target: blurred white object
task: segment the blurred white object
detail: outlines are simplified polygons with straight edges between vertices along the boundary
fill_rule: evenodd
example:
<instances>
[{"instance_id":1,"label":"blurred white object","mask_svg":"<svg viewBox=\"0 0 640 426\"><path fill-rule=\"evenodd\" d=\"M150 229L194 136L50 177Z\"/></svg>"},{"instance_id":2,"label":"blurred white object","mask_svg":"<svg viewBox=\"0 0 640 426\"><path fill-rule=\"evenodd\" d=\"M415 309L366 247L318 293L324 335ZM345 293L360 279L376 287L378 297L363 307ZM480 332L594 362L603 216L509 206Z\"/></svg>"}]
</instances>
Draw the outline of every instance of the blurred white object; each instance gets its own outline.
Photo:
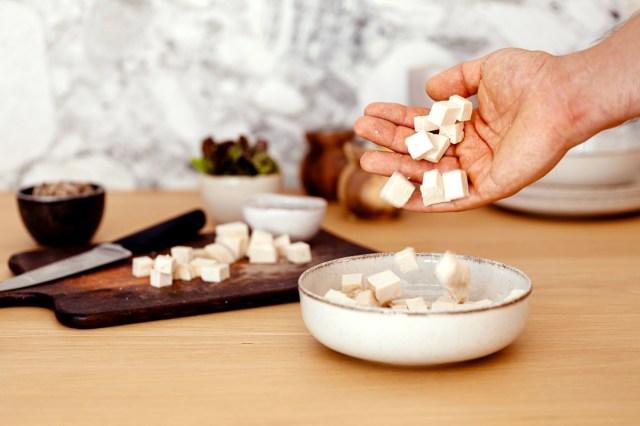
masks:
<instances>
[{"instance_id":1,"label":"blurred white object","mask_svg":"<svg viewBox=\"0 0 640 426\"><path fill-rule=\"evenodd\" d=\"M216 223L223 223L243 220L242 206L249 197L255 194L264 193L276 193L280 191L282 178L280 173L264 175L250 176L215 175L199 174L201 195L206 206L211 219Z\"/></svg>"},{"instance_id":2,"label":"blurred white object","mask_svg":"<svg viewBox=\"0 0 640 426\"><path fill-rule=\"evenodd\" d=\"M303 240L307 241L314 237L319 231L326 211L327 201L320 197L274 194L257 194L246 199L242 209L245 221L252 228L268 232L276 236L286 234L294 241Z\"/></svg>"},{"instance_id":3,"label":"blurred white object","mask_svg":"<svg viewBox=\"0 0 640 426\"><path fill-rule=\"evenodd\" d=\"M640 125L636 122L627 124L601 132L582 144L570 150L566 156L545 176L537 182L543 184L584 185L603 185L624 184L640 180Z\"/></svg>"}]
</instances>

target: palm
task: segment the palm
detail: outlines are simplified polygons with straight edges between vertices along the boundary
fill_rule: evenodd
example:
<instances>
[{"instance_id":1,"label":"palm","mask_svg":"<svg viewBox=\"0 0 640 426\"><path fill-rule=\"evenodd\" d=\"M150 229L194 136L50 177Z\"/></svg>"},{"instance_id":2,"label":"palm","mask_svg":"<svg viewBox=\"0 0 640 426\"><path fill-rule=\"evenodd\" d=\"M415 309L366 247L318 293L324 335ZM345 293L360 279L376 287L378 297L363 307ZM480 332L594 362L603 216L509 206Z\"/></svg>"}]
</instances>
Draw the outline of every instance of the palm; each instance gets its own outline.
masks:
<instances>
[{"instance_id":1,"label":"palm","mask_svg":"<svg viewBox=\"0 0 640 426\"><path fill-rule=\"evenodd\" d=\"M485 60L482 67L475 70L481 72L477 91L479 108L470 122L465 123L465 137L462 142L450 148L436 167L442 171L461 168L467 172L470 182L470 197L445 204L425 208L417 193L405 207L412 210L445 211L470 209L510 195L541 177L557 163L566 151L562 142L553 144L554 150L549 150L549 140L555 138L559 116L551 116L547 111L558 110L548 104L559 102L548 94L555 93L547 88L551 84L546 65L550 57L545 54L510 49L496 52ZM415 131L411 128L413 116L427 114L428 110L394 104L371 104L364 113L367 114L356 122L355 131L363 137L397 152L403 155L374 151L361 159L364 169L375 173L387 175L398 169L416 182L420 182L422 174L436 165L422 161L416 162L407 155L403 139ZM455 92L447 92L446 87L432 89L433 80L428 88L443 100ZM461 93L468 96L476 91L466 89L468 93ZM504 71L509 68L508 78Z\"/></svg>"}]
</instances>

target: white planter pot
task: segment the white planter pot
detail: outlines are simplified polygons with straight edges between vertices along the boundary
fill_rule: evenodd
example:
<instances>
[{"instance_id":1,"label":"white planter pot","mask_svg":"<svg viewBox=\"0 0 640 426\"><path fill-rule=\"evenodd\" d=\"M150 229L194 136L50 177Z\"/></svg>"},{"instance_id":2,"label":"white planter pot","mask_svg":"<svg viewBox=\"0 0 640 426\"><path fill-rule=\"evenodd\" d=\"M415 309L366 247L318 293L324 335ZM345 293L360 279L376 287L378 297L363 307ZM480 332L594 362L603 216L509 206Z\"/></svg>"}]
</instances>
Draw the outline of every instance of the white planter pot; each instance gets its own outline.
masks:
<instances>
[{"instance_id":1,"label":"white planter pot","mask_svg":"<svg viewBox=\"0 0 640 426\"><path fill-rule=\"evenodd\" d=\"M223 223L243 220L242 206L247 198L252 195L262 193L277 193L281 191L281 186L282 178L280 173L275 174L252 176L221 176L200 174L200 191L204 202L209 214L209 218L216 223Z\"/></svg>"}]
</instances>

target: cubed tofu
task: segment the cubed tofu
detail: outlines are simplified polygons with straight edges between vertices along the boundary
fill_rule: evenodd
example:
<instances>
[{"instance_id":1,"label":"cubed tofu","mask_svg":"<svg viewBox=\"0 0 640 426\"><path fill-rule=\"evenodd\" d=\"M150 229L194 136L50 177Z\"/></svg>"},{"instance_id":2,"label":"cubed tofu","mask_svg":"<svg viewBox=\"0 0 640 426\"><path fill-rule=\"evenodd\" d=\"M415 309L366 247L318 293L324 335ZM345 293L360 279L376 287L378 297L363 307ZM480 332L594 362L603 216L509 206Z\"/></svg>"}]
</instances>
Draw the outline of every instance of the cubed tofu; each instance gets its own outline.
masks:
<instances>
[{"instance_id":1,"label":"cubed tofu","mask_svg":"<svg viewBox=\"0 0 640 426\"><path fill-rule=\"evenodd\" d=\"M341 278L341 287L342 291L346 294L351 294L360 291L364 289L363 280L363 273L351 273L349 274L343 274Z\"/></svg>"},{"instance_id":2,"label":"cubed tofu","mask_svg":"<svg viewBox=\"0 0 640 426\"><path fill-rule=\"evenodd\" d=\"M264 243L268 243L272 244L273 242L273 236L271 233L257 229L256 229L251 233L251 237L248 245Z\"/></svg>"},{"instance_id":3,"label":"cubed tofu","mask_svg":"<svg viewBox=\"0 0 640 426\"><path fill-rule=\"evenodd\" d=\"M148 256L139 256L141 257L136 257L132 259L132 275L137 278L150 276L151 270L153 269L154 261Z\"/></svg>"},{"instance_id":4,"label":"cubed tofu","mask_svg":"<svg viewBox=\"0 0 640 426\"><path fill-rule=\"evenodd\" d=\"M391 300L387 303L388 307L392 308L393 309L399 309L408 310L406 300L405 298L397 298L392 300Z\"/></svg>"},{"instance_id":5,"label":"cubed tofu","mask_svg":"<svg viewBox=\"0 0 640 426\"><path fill-rule=\"evenodd\" d=\"M303 264L311 262L312 258L310 246L307 242L298 241L287 246L286 251L287 260L292 263L297 264Z\"/></svg>"},{"instance_id":6,"label":"cubed tofu","mask_svg":"<svg viewBox=\"0 0 640 426\"><path fill-rule=\"evenodd\" d=\"M285 234L283 234L274 239L273 243L279 256L282 257L286 257L286 250L287 248L291 243L289 235Z\"/></svg>"},{"instance_id":7,"label":"cubed tofu","mask_svg":"<svg viewBox=\"0 0 640 426\"><path fill-rule=\"evenodd\" d=\"M391 270L384 270L384 271L368 276L367 280L374 293L376 298L380 304L384 304L392 300L392 299L400 297L402 291L400 278L394 274Z\"/></svg>"},{"instance_id":8,"label":"cubed tofu","mask_svg":"<svg viewBox=\"0 0 640 426\"><path fill-rule=\"evenodd\" d=\"M204 248L208 255L219 263L224 263L229 264L234 263L236 259L234 255L229 248L222 244L213 242L215 243L206 245Z\"/></svg>"},{"instance_id":9,"label":"cubed tofu","mask_svg":"<svg viewBox=\"0 0 640 426\"><path fill-rule=\"evenodd\" d=\"M469 283L471 276L469 267L453 253L447 251L441 258L435 268L435 274L436 278L451 299L457 303L464 303L468 298L470 291Z\"/></svg>"},{"instance_id":10,"label":"cubed tofu","mask_svg":"<svg viewBox=\"0 0 640 426\"><path fill-rule=\"evenodd\" d=\"M261 243L254 243L250 244L248 251L249 262L253 264L271 264L276 263L278 258L276 249L272 242L263 242Z\"/></svg>"},{"instance_id":11,"label":"cubed tofu","mask_svg":"<svg viewBox=\"0 0 640 426\"><path fill-rule=\"evenodd\" d=\"M246 256L247 249L248 245L248 237L243 235L217 235L215 241L216 242L222 244L230 250L236 260L240 259Z\"/></svg>"},{"instance_id":12,"label":"cubed tofu","mask_svg":"<svg viewBox=\"0 0 640 426\"><path fill-rule=\"evenodd\" d=\"M190 281L197 277L194 267L188 263L177 262L174 269L173 278L185 281Z\"/></svg>"},{"instance_id":13,"label":"cubed tofu","mask_svg":"<svg viewBox=\"0 0 640 426\"><path fill-rule=\"evenodd\" d=\"M200 269L200 275L203 281L208 282L214 282L218 283L227 279L230 277L230 267L228 264L224 264L218 263L218 264L207 266L202 266Z\"/></svg>"},{"instance_id":14,"label":"cubed tofu","mask_svg":"<svg viewBox=\"0 0 640 426\"><path fill-rule=\"evenodd\" d=\"M205 258L209 259L210 257L204 248L194 248L193 251L193 259L201 258Z\"/></svg>"},{"instance_id":15,"label":"cubed tofu","mask_svg":"<svg viewBox=\"0 0 640 426\"><path fill-rule=\"evenodd\" d=\"M450 301L445 301L437 300L431 304L430 311L435 312L456 311L458 306L462 306Z\"/></svg>"},{"instance_id":16,"label":"cubed tofu","mask_svg":"<svg viewBox=\"0 0 640 426\"><path fill-rule=\"evenodd\" d=\"M200 276L201 274L201 268L204 267L208 266L212 266L218 263L214 259L208 258L196 258L190 262L190 264L193 268L196 277Z\"/></svg>"},{"instance_id":17,"label":"cubed tofu","mask_svg":"<svg viewBox=\"0 0 640 426\"><path fill-rule=\"evenodd\" d=\"M327 300L336 303L351 306L355 306L356 304L355 300L354 300L340 291L331 289L326 292L324 296Z\"/></svg>"},{"instance_id":18,"label":"cubed tofu","mask_svg":"<svg viewBox=\"0 0 640 426\"><path fill-rule=\"evenodd\" d=\"M415 249L411 247L406 247L406 248L394 254L394 261L399 270L403 273L407 273L413 271L418 270L418 264Z\"/></svg>"},{"instance_id":19,"label":"cubed tofu","mask_svg":"<svg viewBox=\"0 0 640 426\"><path fill-rule=\"evenodd\" d=\"M168 273L161 272L156 269L152 269L150 275L150 285L157 288L167 287L172 285L173 281L172 274Z\"/></svg>"},{"instance_id":20,"label":"cubed tofu","mask_svg":"<svg viewBox=\"0 0 640 426\"><path fill-rule=\"evenodd\" d=\"M438 126L429 120L428 116L415 116L414 119L414 128L416 132L423 130L427 132L438 130Z\"/></svg>"},{"instance_id":21,"label":"cubed tofu","mask_svg":"<svg viewBox=\"0 0 640 426\"><path fill-rule=\"evenodd\" d=\"M438 163L444 154L450 146L449 138L446 136L430 133L427 134L432 143L434 148L423 156L423 159L434 163Z\"/></svg>"},{"instance_id":22,"label":"cubed tofu","mask_svg":"<svg viewBox=\"0 0 640 426\"><path fill-rule=\"evenodd\" d=\"M249 234L249 229L247 224L240 221L232 222L217 225L215 229L216 236L232 236L241 237L243 236L248 238Z\"/></svg>"},{"instance_id":23,"label":"cubed tofu","mask_svg":"<svg viewBox=\"0 0 640 426\"><path fill-rule=\"evenodd\" d=\"M456 144L462 141L464 137L464 127L463 123L456 123L454 124L440 127L439 134L448 137L451 144Z\"/></svg>"},{"instance_id":24,"label":"cubed tofu","mask_svg":"<svg viewBox=\"0 0 640 426\"><path fill-rule=\"evenodd\" d=\"M171 248L171 256L178 262L185 263L189 263L193 258L193 248L186 246L176 246Z\"/></svg>"},{"instance_id":25,"label":"cubed tofu","mask_svg":"<svg viewBox=\"0 0 640 426\"><path fill-rule=\"evenodd\" d=\"M391 175L382 189L380 195L381 198L397 208L403 207L408 202L416 187L399 172L396 171Z\"/></svg>"},{"instance_id":26,"label":"cubed tofu","mask_svg":"<svg viewBox=\"0 0 640 426\"><path fill-rule=\"evenodd\" d=\"M455 123L460 112L461 108L458 104L452 101L441 101L439 102L435 102L432 107L428 116L429 120L440 128L443 126L450 125Z\"/></svg>"},{"instance_id":27,"label":"cubed tofu","mask_svg":"<svg viewBox=\"0 0 640 426\"><path fill-rule=\"evenodd\" d=\"M430 305L425 301L423 297L417 297L411 298L404 299L409 312L424 312L428 310Z\"/></svg>"},{"instance_id":28,"label":"cubed tofu","mask_svg":"<svg viewBox=\"0 0 640 426\"><path fill-rule=\"evenodd\" d=\"M467 175L465 171L460 169L458 169L442 173L442 178L444 189L444 196L447 201L452 201L470 196L469 195Z\"/></svg>"},{"instance_id":29,"label":"cubed tofu","mask_svg":"<svg viewBox=\"0 0 640 426\"><path fill-rule=\"evenodd\" d=\"M416 160L421 160L426 158L427 154L435 148L435 147L430 138L425 131L421 130L405 139L406 146L409 153L412 158Z\"/></svg>"},{"instance_id":30,"label":"cubed tofu","mask_svg":"<svg viewBox=\"0 0 640 426\"><path fill-rule=\"evenodd\" d=\"M172 275L175 264L175 260L172 256L168 255L157 255L154 261L154 265L153 269L154 269L162 273Z\"/></svg>"},{"instance_id":31,"label":"cubed tofu","mask_svg":"<svg viewBox=\"0 0 640 426\"><path fill-rule=\"evenodd\" d=\"M366 289L361 291L356 292L353 298L357 305L364 306L372 306L374 307L379 305L372 290L370 289Z\"/></svg>"},{"instance_id":32,"label":"cubed tofu","mask_svg":"<svg viewBox=\"0 0 640 426\"><path fill-rule=\"evenodd\" d=\"M420 189L424 205L427 206L447 201L444 195L444 186L441 173L437 169L433 169L424 173Z\"/></svg>"},{"instance_id":33,"label":"cubed tofu","mask_svg":"<svg viewBox=\"0 0 640 426\"><path fill-rule=\"evenodd\" d=\"M472 115L473 105L471 101L458 95L454 95L449 98L449 101L455 104L460 107L460 111L456 117L458 121L469 121Z\"/></svg>"}]
</instances>

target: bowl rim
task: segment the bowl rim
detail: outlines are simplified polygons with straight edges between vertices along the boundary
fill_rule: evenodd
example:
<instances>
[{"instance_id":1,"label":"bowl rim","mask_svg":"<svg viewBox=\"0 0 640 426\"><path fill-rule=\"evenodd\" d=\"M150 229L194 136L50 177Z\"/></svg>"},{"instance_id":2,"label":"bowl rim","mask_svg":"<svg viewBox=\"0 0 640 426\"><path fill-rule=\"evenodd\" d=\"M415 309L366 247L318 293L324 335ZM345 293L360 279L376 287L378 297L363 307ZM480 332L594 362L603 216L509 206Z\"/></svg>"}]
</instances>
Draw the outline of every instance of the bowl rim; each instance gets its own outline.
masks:
<instances>
[{"instance_id":1,"label":"bowl rim","mask_svg":"<svg viewBox=\"0 0 640 426\"><path fill-rule=\"evenodd\" d=\"M260 211L264 210L307 211L325 210L328 204L327 200L321 197L305 195L274 193L257 193L247 197L243 204L243 208L256 210ZM281 204L278 204L279 199L283 201ZM259 202L264 199L264 203ZM291 205L287 201L292 201Z\"/></svg>"},{"instance_id":2,"label":"bowl rim","mask_svg":"<svg viewBox=\"0 0 640 426\"><path fill-rule=\"evenodd\" d=\"M279 178L283 175L279 170L278 172L266 174L248 175L217 175L199 172L198 174L200 179L221 180L250 180L265 179L269 178L273 179L274 177Z\"/></svg>"},{"instance_id":3,"label":"bowl rim","mask_svg":"<svg viewBox=\"0 0 640 426\"><path fill-rule=\"evenodd\" d=\"M389 252L377 252L340 258L324 262L314 266L308 269L301 274L298 280L298 288L299 292L310 298L323 303L345 309L364 313L390 315L413 316L419 317L423 316L428 317L432 315L440 316L449 315L461 315L485 311L501 309L522 302L532 294L533 289L530 277L520 270L512 266L496 261L475 256L461 255L455 255L465 260L477 263L485 263L497 267L501 267L509 270L525 278L528 287L525 293L512 300L489 306L467 309L459 311L441 311L433 312L427 311L415 312L411 312L379 307L370 307L357 305L351 306L330 301L304 287L301 283L305 277L318 270L329 266L336 263L345 263L349 261L370 258L391 256L395 253ZM416 256L437 258L442 257L445 253L425 252L416 252Z\"/></svg>"},{"instance_id":4,"label":"bowl rim","mask_svg":"<svg viewBox=\"0 0 640 426\"><path fill-rule=\"evenodd\" d=\"M31 193L27 193L28 190L32 192L36 185L32 185L25 187L19 189L16 193L17 198L20 200L30 201L44 203L50 203L80 199L84 199L102 196L104 195L106 191L103 185L92 182L85 182L70 180L63 180L64 183L77 184L90 184L95 189L92 193L67 196L36 196Z\"/></svg>"}]
</instances>

